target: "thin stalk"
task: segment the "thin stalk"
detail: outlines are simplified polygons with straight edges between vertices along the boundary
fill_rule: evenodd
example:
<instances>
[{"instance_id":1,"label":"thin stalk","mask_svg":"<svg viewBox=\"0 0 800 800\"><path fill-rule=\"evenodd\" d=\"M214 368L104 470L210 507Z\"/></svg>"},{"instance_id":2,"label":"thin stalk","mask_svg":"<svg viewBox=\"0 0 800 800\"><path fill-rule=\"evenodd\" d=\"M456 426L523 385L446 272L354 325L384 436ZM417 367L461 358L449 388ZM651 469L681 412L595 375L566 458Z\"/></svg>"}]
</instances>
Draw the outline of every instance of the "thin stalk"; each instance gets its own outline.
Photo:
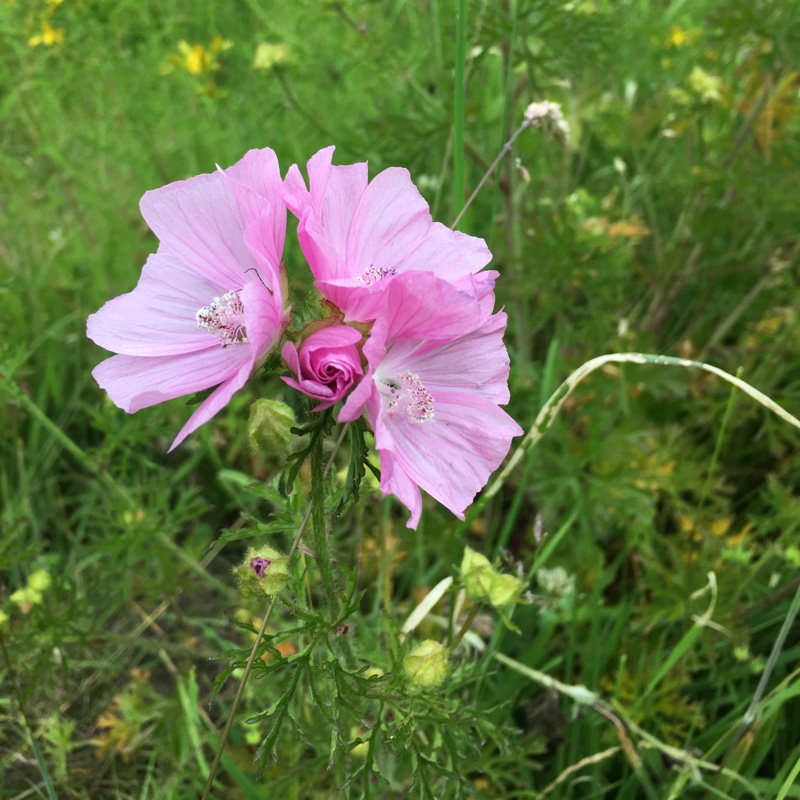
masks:
<instances>
[{"instance_id":1,"label":"thin stalk","mask_svg":"<svg viewBox=\"0 0 800 800\"><path fill-rule=\"evenodd\" d=\"M453 153L454 209L459 208L463 202L465 186L465 160L464 137L465 115L466 67L466 30L467 0L457 0L457 21L455 63L454 109L454 140ZM454 227L464 213L463 208L452 228Z\"/></svg>"},{"instance_id":2,"label":"thin stalk","mask_svg":"<svg viewBox=\"0 0 800 800\"><path fill-rule=\"evenodd\" d=\"M736 393L732 386L715 445L710 465L704 483L698 506L698 510L702 509L705 503L714 475L724 439L725 434L733 406ZM737 377L740 377L742 371L740 368L737 372Z\"/></svg>"},{"instance_id":3,"label":"thin stalk","mask_svg":"<svg viewBox=\"0 0 800 800\"><path fill-rule=\"evenodd\" d=\"M312 530L317 566L319 570L321 582L329 607L329 613L332 620L336 620L339 605L334 581L332 563L329 547L324 505L324 481L327 474L327 467L323 468L323 441L320 437L311 455L311 492ZM339 444L343 440L340 435Z\"/></svg>"},{"instance_id":4,"label":"thin stalk","mask_svg":"<svg viewBox=\"0 0 800 800\"><path fill-rule=\"evenodd\" d=\"M506 143L489 167L469 197L454 221L451 226L451 230L455 230L457 225L488 179L494 172L500 162L509 151L520 134L530 126L530 122L525 120Z\"/></svg>"},{"instance_id":5,"label":"thin stalk","mask_svg":"<svg viewBox=\"0 0 800 800\"><path fill-rule=\"evenodd\" d=\"M258 649L275 608L278 596L273 596L267 609L256 637L223 731L208 776L201 800L208 800L213 784L242 695L257 655ZM296 552L315 505L312 493L312 501L306 511L286 559L290 561ZM335 444L322 473L323 480L333 464L334 459L343 440L348 426L346 424Z\"/></svg>"},{"instance_id":6,"label":"thin stalk","mask_svg":"<svg viewBox=\"0 0 800 800\"><path fill-rule=\"evenodd\" d=\"M22 700L22 696L4 636L0 633L0 648L13 689L15 696L17 707L32 749L36 758L39 769L50 800L58 800L48 768L42 752L35 738L34 733Z\"/></svg>"},{"instance_id":7,"label":"thin stalk","mask_svg":"<svg viewBox=\"0 0 800 800\"><path fill-rule=\"evenodd\" d=\"M459 630L452 640L449 646L450 651L454 651L463 638L466 633L471 627L479 611L480 607L478 604L475 604L470 611L467 617Z\"/></svg>"},{"instance_id":8,"label":"thin stalk","mask_svg":"<svg viewBox=\"0 0 800 800\"><path fill-rule=\"evenodd\" d=\"M799 586L780 630L765 668L760 679L754 695L745 713L741 723L724 759L723 763L727 760L728 756L749 726L755 719L758 706L766 690L768 684L784 646L789 633L800 609L800 588Z\"/></svg>"}]
</instances>

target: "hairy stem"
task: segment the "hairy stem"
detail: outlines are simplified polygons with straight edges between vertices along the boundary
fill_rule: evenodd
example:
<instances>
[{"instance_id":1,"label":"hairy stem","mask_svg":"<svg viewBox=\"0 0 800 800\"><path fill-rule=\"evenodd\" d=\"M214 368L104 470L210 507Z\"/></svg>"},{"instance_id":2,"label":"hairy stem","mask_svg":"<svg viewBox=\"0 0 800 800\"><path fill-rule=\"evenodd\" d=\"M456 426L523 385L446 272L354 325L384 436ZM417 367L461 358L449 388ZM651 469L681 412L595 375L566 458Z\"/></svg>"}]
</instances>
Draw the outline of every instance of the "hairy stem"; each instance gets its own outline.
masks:
<instances>
[{"instance_id":1,"label":"hairy stem","mask_svg":"<svg viewBox=\"0 0 800 800\"><path fill-rule=\"evenodd\" d=\"M208 776L201 800L208 800L213 784L242 695L254 663L267 626L273 614L278 597L274 595L267 609L256 637L224 728ZM287 557L290 562L300 544L301 538L317 504L312 490L312 500L304 515ZM334 459L343 440L348 426L344 425L321 475L322 481L332 466ZM323 529L324 527L324 507L323 509ZM330 567L330 560L328 555L328 563Z\"/></svg>"}]
</instances>

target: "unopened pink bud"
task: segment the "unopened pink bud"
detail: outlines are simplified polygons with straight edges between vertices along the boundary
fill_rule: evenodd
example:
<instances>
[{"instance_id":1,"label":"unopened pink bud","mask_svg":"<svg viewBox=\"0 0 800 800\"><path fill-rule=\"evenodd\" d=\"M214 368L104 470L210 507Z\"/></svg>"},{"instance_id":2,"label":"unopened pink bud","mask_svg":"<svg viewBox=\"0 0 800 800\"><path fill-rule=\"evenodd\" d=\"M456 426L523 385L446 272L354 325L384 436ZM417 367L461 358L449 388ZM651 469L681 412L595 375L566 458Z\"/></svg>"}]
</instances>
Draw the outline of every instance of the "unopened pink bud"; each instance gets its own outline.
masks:
<instances>
[{"instance_id":1,"label":"unopened pink bud","mask_svg":"<svg viewBox=\"0 0 800 800\"><path fill-rule=\"evenodd\" d=\"M360 353L356 346L363 336L356 328L345 325L330 325L312 333L302 342L299 351L291 341L285 344L282 353L285 362L296 378L282 378L286 383L320 402L314 411L321 411L330 407L344 398L363 376Z\"/></svg>"}]
</instances>

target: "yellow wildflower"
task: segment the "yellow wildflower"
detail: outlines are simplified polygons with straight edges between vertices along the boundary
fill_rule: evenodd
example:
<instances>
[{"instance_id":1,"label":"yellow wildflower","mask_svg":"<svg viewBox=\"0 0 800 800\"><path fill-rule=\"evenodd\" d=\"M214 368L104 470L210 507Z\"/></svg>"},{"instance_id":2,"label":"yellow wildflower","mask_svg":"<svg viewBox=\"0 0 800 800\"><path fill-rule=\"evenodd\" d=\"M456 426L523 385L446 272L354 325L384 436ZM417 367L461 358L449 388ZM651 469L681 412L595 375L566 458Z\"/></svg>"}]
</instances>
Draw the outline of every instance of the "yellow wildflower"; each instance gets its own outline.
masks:
<instances>
[{"instance_id":1,"label":"yellow wildflower","mask_svg":"<svg viewBox=\"0 0 800 800\"><path fill-rule=\"evenodd\" d=\"M161 67L160 71L163 76L177 69L184 70L194 76L202 76L219 70L220 66L217 55L231 48L234 44L218 35L212 41L208 48L199 43L190 44L182 39L178 44L177 53L170 53L167 61Z\"/></svg>"},{"instance_id":2,"label":"yellow wildflower","mask_svg":"<svg viewBox=\"0 0 800 800\"><path fill-rule=\"evenodd\" d=\"M46 21L41 24L41 34L33 36L28 40L29 47L35 47L41 44L49 47L54 45L64 43L65 31L63 28L54 28Z\"/></svg>"},{"instance_id":3,"label":"yellow wildflower","mask_svg":"<svg viewBox=\"0 0 800 800\"><path fill-rule=\"evenodd\" d=\"M686 43L687 39L686 32L678 25L672 27L671 33L669 39L669 44L676 48L681 46Z\"/></svg>"},{"instance_id":4,"label":"yellow wildflower","mask_svg":"<svg viewBox=\"0 0 800 800\"><path fill-rule=\"evenodd\" d=\"M671 28L671 31L666 43L670 47L677 49L685 45L692 45L700 38L700 31L696 30L686 31L680 25L676 25Z\"/></svg>"}]
</instances>

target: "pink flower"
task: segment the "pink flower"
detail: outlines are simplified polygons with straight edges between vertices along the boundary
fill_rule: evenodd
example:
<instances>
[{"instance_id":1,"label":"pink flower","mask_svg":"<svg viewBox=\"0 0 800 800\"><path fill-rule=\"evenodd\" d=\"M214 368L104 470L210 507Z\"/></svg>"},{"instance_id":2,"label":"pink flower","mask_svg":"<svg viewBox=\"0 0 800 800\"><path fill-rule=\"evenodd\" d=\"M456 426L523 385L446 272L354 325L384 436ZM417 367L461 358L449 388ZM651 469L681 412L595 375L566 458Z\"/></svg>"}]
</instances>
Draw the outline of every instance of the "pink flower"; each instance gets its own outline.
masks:
<instances>
[{"instance_id":1,"label":"pink flower","mask_svg":"<svg viewBox=\"0 0 800 800\"><path fill-rule=\"evenodd\" d=\"M339 415L339 422L355 420L365 408L375 436L381 463L381 491L395 494L411 512L408 527L417 528L421 512L420 487L460 517L508 452L512 438L523 431L499 406L509 401L508 385L509 359L502 340L507 321L505 313L490 314L481 302L428 273L398 276L387 288L386 313L376 320L364 349L369 371L349 397Z\"/></svg>"},{"instance_id":2,"label":"pink flower","mask_svg":"<svg viewBox=\"0 0 800 800\"><path fill-rule=\"evenodd\" d=\"M287 325L280 262L285 237L286 213L281 198L281 179L276 156L271 149L249 151L235 166L170 184L145 194L140 203L141 213L160 241L157 252L149 257L134 291L111 300L88 319L87 335L101 346L118 354L96 366L93 376L115 404L130 413L175 397L217 387L197 408L177 436L170 449L223 408L260 365Z\"/></svg>"},{"instance_id":3,"label":"pink flower","mask_svg":"<svg viewBox=\"0 0 800 800\"><path fill-rule=\"evenodd\" d=\"M320 411L329 408L342 399L363 376L360 353L355 345L362 339L362 334L354 328L344 325L333 325L314 331L302 343L299 352L292 342L285 342L282 353L285 362L296 378L282 378L286 383L320 402L313 410Z\"/></svg>"},{"instance_id":4,"label":"pink flower","mask_svg":"<svg viewBox=\"0 0 800 800\"><path fill-rule=\"evenodd\" d=\"M493 271L479 272L492 258L483 240L450 229L430 218L429 207L412 182L406 169L388 168L368 183L367 163L332 167L333 146L318 152L308 163L309 186L308 190L296 164L291 167L284 182L284 199L288 207L299 219L298 236L320 292L343 312L347 321L364 321L376 319L383 308L385 289L394 277L409 272L426 271L454 284L461 290L478 297L491 294L497 273Z\"/></svg>"}]
</instances>

